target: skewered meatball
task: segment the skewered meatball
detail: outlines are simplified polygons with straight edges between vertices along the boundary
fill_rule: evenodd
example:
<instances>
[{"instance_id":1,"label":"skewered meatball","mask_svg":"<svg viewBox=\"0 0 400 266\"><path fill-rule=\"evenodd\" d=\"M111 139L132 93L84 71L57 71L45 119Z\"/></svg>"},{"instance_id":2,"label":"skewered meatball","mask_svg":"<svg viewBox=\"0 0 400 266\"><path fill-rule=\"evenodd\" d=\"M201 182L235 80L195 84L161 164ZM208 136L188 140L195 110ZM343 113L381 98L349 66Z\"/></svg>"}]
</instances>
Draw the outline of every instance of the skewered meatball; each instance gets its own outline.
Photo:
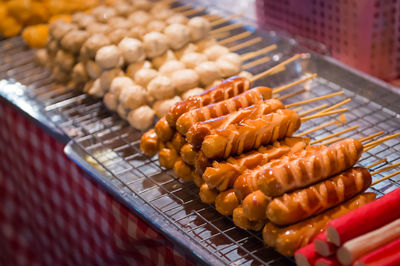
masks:
<instances>
[{"instance_id":1,"label":"skewered meatball","mask_svg":"<svg viewBox=\"0 0 400 266\"><path fill-rule=\"evenodd\" d=\"M87 55L90 59L94 59L98 50L103 47L106 46L110 45L111 43L107 36L106 35L97 33L88 38L83 45L81 51L81 53L86 53Z\"/></svg>"},{"instance_id":2,"label":"skewered meatball","mask_svg":"<svg viewBox=\"0 0 400 266\"><path fill-rule=\"evenodd\" d=\"M165 9L169 9L170 7L168 3L166 2L158 1L160 2L153 3L151 7L150 13L154 15L157 15L157 13Z\"/></svg>"},{"instance_id":3,"label":"skewered meatball","mask_svg":"<svg viewBox=\"0 0 400 266\"><path fill-rule=\"evenodd\" d=\"M126 87L133 86L134 84L133 80L131 78L124 76L118 76L113 79L111 83L109 92L114 94L116 97L118 99L123 88Z\"/></svg>"},{"instance_id":4,"label":"skewered meatball","mask_svg":"<svg viewBox=\"0 0 400 266\"><path fill-rule=\"evenodd\" d=\"M72 74L72 80L76 83L82 83L87 81L88 80L88 76L85 65L81 62L79 62L73 67Z\"/></svg>"},{"instance_id":5,"label":"skewered meatball","mask_svg":"<svg viewBox=\"0 0 400 266\"><path fill-rule=\"evenodd\" d=\"M105 69L109 69L114 68L120 66L123 62L123 58L120 51L117 46L113 45L108 45L110 46L105 46L99 49L96 54L95 59L96 63L102 68Z\"/></svg>"},{"instance_id":6,"label":"skewered meatball","mask_svg":"<svg viewBox=\"0 0 400 266\"><path fill-rule=\"evenodd\" d=\"M150 1L146 0L136 0L131 2L134 2L132 3L135 10L141 10L148 11L153 7L154 3Z\"/></svg>"},{"instance_id":7,"label":"skewered meatball","mask_svg":"<svg viewBox=\"0 0 400 266\"><path fill-rule=\"evenodd\" d=\"M205 52L203 51L210 47L217 44L216 40L214 39L203 39L203 40L196 42L196 45L199 52Z\"/></svg>"},{"instance_id":8,"label":"skewered meatball","mask_svg":"<svg viewBox=\"0 0 400 266\"><path fill-rule=\"evenodd\" d=\"M88 74L89 77L94 80L100 77L101 73L101 69L99 65L95 62L90 60L91 61L86 62L86 70Z\"/></svg>"},{"instance_id":9,"label":"skewered meatball","mask_svg":"<svg viewBox=\"0 0 400 266\"><path fill-rule=\"evenodd\" d=\"M160 20L151 20L146 26L147 33L148 32L161 32L165 29L167 25L164 21Z\"/></svg>"},{"instance_id":10,"label":"skewered meatball","mask_svg":"<svg viewBox=\"0 0 400 266\"><path fill-rule=\"evenodd\" d=\"M134 26L130 28L128 32L127 37L134 38L139 40L143 40L143 37L146 33L146 29L142 26Z\"/></svg>"},{"instance_id":11,"label":"skewered meatball","mask_svg":"<svg viewBox=\"0 0 400 266\"><path fill-rule=\"evenodd\" d=\"M142 10L139 10L135 12L128 16L128 21L131 22L132 25L139 26L145 26L150 22L151 18L151 16L146 12Z\"/></svg>"},{"instance_id":12,"label":"skewered meatball","mask_svg":"<svg viewBox=\"0 0 400 266\"><path fill-rule=\"evenodd\" d=\"M119 28L110 32L107 36L109 39L111 43L116 45L122 41L128 34L128 30L127 29Z\"/></svg>"},{"instance_id":13,"label":"skewered meatball","mask_svg":"<svg viewBox=\"0 0 400 266\"><path fill-rule=\"evenodd\" d=\"M130 85L132 86L123 87L120 93L119 100L123 107L129 109L135 109L140 106L144 104L146 101L146 90L142 87L138 85Z\"/></svg>"},{"instance_id":14,"label":"skewered meatball","mask_svg":"<svg viewBox=\"0 0 400 266\"><path fill-rule=\"evenodd\" d=\"M146 68L151 68L152 66L152 64L148 61L142 61L132 64L129 65L126 70L126 74L133 79L134 79L135 74L141 69Z\"/></svg>"},{"instance_id":15,"label":"skewered meatball","mask_svg":"<svg viewBox=\"0 0 400 266\"><path fill-rule=\"evenodd\" d=\"M225 60L231 62L231 63L239 66L240 68L242 64L242 60L239 54L230 52L230 53L223 55L218 58L218 60Z\"/></svg>"},{"instance_id":16,"label":"skewered meatball","mask_svg":"<svg viewBox=\"0 0 400 266\"><path fill-rule=\"evenodd\" d=\"M124 108L122 104L118 104L117 108L117 112L119 116L125 120L127 120L127 117L130 110L125 108Z\"/></svg>"},{"instance_id":17,"label":"skewered meatball","mask_svg":"<svg viewBox=\"0 0 400 266\"><path fill-rule=\"evenodd\" d=\"M55 63L63 69L63 70L68 71L72 70L73 67L75 63L75 58L73 54L66 52L63 50L59 50L56 55L55 59Z\"/></svg>"},{"instance_id":18,"label":"skewered meatball","mask_svg":"<svg viewBox=\"0 0 400 266\"><path fill-rule=\"evenodd\" d=\"M158 73L156 70L148 68L144 68L138 71L137 71L134 77L135 82L139 85L144 86L142 87L147 87L148 83L155 78L158 74Z\"/></svg>"},{"instance_id":19,"label":"skewered meatball","mask_svg":"<svg viewBox=\"0 0 400 266\"><path fill-rule=\"evenodd\" d=\"M132 25L132 23L126 19L122 17L112 17L107 23L113 30L118 29L129 29Z\"/></svg>"},{"instance_id":20,"label":"skewered meatball","mask_svg":"<svg viewBox=\"0 0 400 266\"><path fill-rule=\"evenodd\" d=\"M188 90L195 88L199 85L199 76L196 72L196 71L189 69L184 69L182 70L178 70L173 73L171 78L176 89L179 93L182 93Z\"/></svg>"},{"instance_id":21,"label":"skewered meatball","mask_svg":"<svg viewBox=\"0 0 400 266\"><path fill-rule=\"evenodd\" d=\"M189 20L187 17L179 13L177 13L169 17L166 21L166 23L170 25L171 24L187 24Z\"/></svg>"},{"instance_id":22,"label":"skewered meatball","mask_svg":"<svg viewBox=\"0 0 400 266\"><path fill-rule=\"evenodd\" d=\"M52 70L52 74L51 76L54 81L60 83L64 83L68 81L69 79L69 73L61 69L61 67L56 65Z\"/></svg>"},{"instance_id":23,"label":"skewered meatball","mask_svg":"<svg viewBox=\"0 0 400 266\"><path fill-rule=\"evenodd\" d=\"M100 85L101 89L105 92L109 90L112 82L116 77L124 75L123 71L119 68L116 68L102 72L99 79L100 79Z\"/></svg>"},{"instance_id":24,"label":"skewered meatball","mask_svg":"<svg viewBox=\"0 0 400 266\"><path fill-rule=\"evenodd\" d=\"M59 41L69 32L75 30L77 30L77 26L73 24L70 24L62 20L58 20L49 24L49 34L54 40Z\"/></svg>"},{"instance_id":25,"label":"skewered meatball","mask_svg":"<svg viewBox=\"0 0 400 266\"><path fill-rule=\"evenodd\" d=\"M184 25L180 24L172 24L165 28L164 33L168 41L169 45L172 49L177 50L183 48L190 40L190 33L189 28Z\"/></svg>"},{"instance_id":26,"label":"skewered meatball","mask_svg":"<svg viewBox=\"0 0 400 266\"><path fill-rule=\"evenodd\" d=\"M241 69L240 65L235 64L229 61L222 58L221 58L217 60L216 63L219 69L222 76L225 77L229 77L235 75L239 73Z\"/></svg>"},{"instance_id":27,"label":"skewered meatball","mask_svg":"<svg viewBox=\"0 0 400 266\"><path fill-rule=\"evenodd\" d=\"M243 71L239 73L240 78L241 77L244 77L250 80L253 78L253 74L247 71Z\"/></svg>"},{"instance_id":28,"label":"skewered meatball","mask_svg":"<svg viewBox=\"0 0 400 266\"><path fill-rule=\"evenodd\" d=\"M206 86L217 80L221 78L221 74L218 67L215 63L210 61L206 61L198 65L195 69L195 70L198 74L201 82L204 86Z\"/></svg>"},{"instance_id":29,"label":"skewered meatball","mask_svg":"<svg viewBox=\"0 0 400 266\"><path fill-rule=\"evenodd\" d=\"M117 14L116 10L114 8L103 6L99 6L95 8L91 12L97 21L105 23L106 22L111 18L116 16Z\"/></svg>"},{"instance_id":30,"label":"skewered meatball","mask_svg":"<svg viewBox=\"0 0 400 266\"><path fill-rule=\"evenodd\" d=\"M167 114L167 113L171 106L175 105L178 101L179 102L183 100L178 96L176 96L170 99L156 101L153 106L153 109L155 113L158 117L162 117Z\"/></svg>"},{"instance_id":31,"label":"skewered meatball","mask_svg":"<svg viewBox=\"0 0 400 266\"><path fill-rule=\"evenodd\" d=\"M103 100L103 101L107 108L112 111L116 111L118 106L118 97L114 94L110 92L108 92L104 95Z\"/></svg>"},{"instance_id":32,"label":"skewered meatball","mask_svg":"<svg viewBox=\"0 0 400 266\"><path fill-rule=\"evenodd\" d=\"M78 24L81 19L86 16L88 16L85 13L81 12L77 12L71 15L71 22L74 24Z\"/></svg>"},{"instance_id":33,"label":"skewered meatball","mask_svg":"<svg viewBox=\"0 0 400 266\"><path fill-rule=\"evenodd\" d=\"M55 56L57 52L60 48L59 49L58 42L55 40L50 39L48 41L47 40L46 49L50 58L55 57Z\"/></svg>"},{"instance_id":34,"label":"skewered meatball","mask_svg":"<svg viewBox=\"0 0 400 266\"><path fill-rule=\"evenodd\" d=\"M40 65L42 66L46 66L49 62L49 56L46 49L44 48L43 48L35 51L35 62Z\"/></svg>"},{"instance_id":35,"label":"skewered meatball","mask_svg":"<svg viewBox=\"0 0 400 266\"><path fill-rule=\"evenodd\" d=\"M112 31L112 29L109 25L100 23L92 23L87 26L86 30L90 36L91 35L98 33L106 35Z\"/></svg>"},{"instance_id":36,"label":"skewered meatball","mask_svg":"<svg viewBox=\"0 0 400 266\"><path fill-rule=\"evenodd\" d=\"M208 60L212 61L216 61L219 57L225 55L229 53L229 49L223 46L219 45L214 45L204 50L204 53L208 59Z\"/></svg>"},{"instance_id":37,"label":"skewered meatball","mask_svg":"<svg viewBox=\"0 0 400 266\"><path fill-rule=\"evenodd\" d=\"M202 17L194 17L189 20L187 24L190 30L190 34L192 42L193 41L198 41L208 37L211 30L211 26L209 22L209 21Z\"/></svg>"},{"instance_id":38,"label":"skewered meatball","mask_svg":"<svg viewBox=\"0 0 400 266\"><path fill-rule=\"evenodd\" d=\"M153 67L157 69L158 69L167 62L171 60L176 60L175 54L170 50L167 50L163 55L153 58L152 63Z\"/></svg>"},{"instance_id":39,"label":"skewered meatball","mask_svg":"<svg viewBox=\"0 0 400 266\"><path fill-rule=\"evenodd\" d=\"M158 100L170 98L174 96L175 92L173 84L170 78L169 77L160 75L162 76L157 76L157 77L150 81L147 87L148 91L152 97L153 97Z\"/></svg>"},{"instance_id":40,"label":"skewered meatball","mask_svg":"<svg viewBox=\"0 0 400 266\"><path fill-rule=\"evenodd\" d=\"M180 61L188 68L193 69L198 65L206 61L207 61L207 59L205 55L200 53L194 52L190 52L192 53L187 53L183 55Z\"/></svg>"},{"instance_id":41,"label":"skewered meatball","mask_svg":"<svg viewBox=\"0 0 400 266\"><path fill-rule=\"evenodd\" d=\"M159 68L159 73L162 75L169 76L174 72L178 70L185 69L185 65L181 62L176 60L171 60L169 61L168 61L163 65Z\"/></svg>"},{"instance_id":42,"label":"skewered meatball","mask_svg":"<svg viewBox=\"0 0 400 266\"><path fill-rule=\"evenodd\" d=\"M195 96L200 94L204 92L204 89L200 88L196 88L189 90L182 94L182 100L186 100L188 98L192 96Z\"/></svg>"},{"instance_id":43,"label":"skewered meatball","mask_svg":"<svg viewBox=\"0 0 400 266\"><path fill-rule=\"evenodd\" d=\"M79 52L83 44L88 38L89 36L87 32L82 30L73 30L69 32L62 38L61 42L61 46L66 50L74 54Z\"/></svg>"},{"instance_id":44,"label":"skewered meatball","mask_svg":"<svg viewBox=\"0 0 400 266\"><path fill-rule=\"evenodd\" d=\"M145 105L142 106L128 113L128 120L131 125L135 128L142 131L148 128L153 124L154 118L154 112L149 106Z\"/></svg>"},{"instance_id":45,"label":"skewered meatball","mask_svg":"<svg viewBox=\"0 0 400 266\"><path fill-rule=\"evenodd\" d=\"M162 34L158 32L153 32L146 34L143 39L143 43L147 57L152 58L162 55L168 48L168 41L166 37Z\"/></svg>"},{"instance_id":46,"label":"skewered meatball","mask_svg":"<svg viewBox=\"0 0 400 266\"><path fill-rule=\"evenodd\" d=\"M88 15L84 14L84 15L79 17L79 19L76 23L79 27L81 29L87 29L88 26L94 23L95 23L96 19L92 15Z\"/></svg>"},{"instance_id":47,"label":"skewered meatball","mask_svg":"<svg viewBox=\"0 0 400 266\"><path fill-rule=\"evenodd\" d=\"M175 51L175 53L176 57L180 59L186 54L191 53L199 51L198 50L197 46L191 43L190 43L183 48L179 50Z\"/></svg>"},{"instance_id":48,"label":"skewered meatball","mask_svg":"<svg viewBox=\"0 0 400 266\"><path fill-rule=\"evenodd\" d=\"M120 16L126 17L131 13L133 12L134 8L135 7L131 4L127 3L123 1L118 1L120 2L115 3L113 7L114 7L115 10L117 15Z\"/></svg>"},{"instance_id":49,"label":"skewered meatball","mask_svg":"<svg viewBox=\"0 0 400 266\"><path fill-rule=\"evenodd\" d=\"M135 63L141 61L145 59L145 55L144 48L142 44L139 40L131 38L124 38L118 45L118 47L125 61L129 64Z\"/></svg>"},{"instance_id":50,"label":"skewered meatball","mask_svg":"<svg viewBox=\"0 0 400 266\"><path fill-rule=\"evenodd\" d=\"M94 97L99 98L103 97L105 93L106 92L102 90L100 86L100 79L96 79L92 84L91 82L91 87L88 88L87 93L88 94Z\"/></svg>"}]
</instances>

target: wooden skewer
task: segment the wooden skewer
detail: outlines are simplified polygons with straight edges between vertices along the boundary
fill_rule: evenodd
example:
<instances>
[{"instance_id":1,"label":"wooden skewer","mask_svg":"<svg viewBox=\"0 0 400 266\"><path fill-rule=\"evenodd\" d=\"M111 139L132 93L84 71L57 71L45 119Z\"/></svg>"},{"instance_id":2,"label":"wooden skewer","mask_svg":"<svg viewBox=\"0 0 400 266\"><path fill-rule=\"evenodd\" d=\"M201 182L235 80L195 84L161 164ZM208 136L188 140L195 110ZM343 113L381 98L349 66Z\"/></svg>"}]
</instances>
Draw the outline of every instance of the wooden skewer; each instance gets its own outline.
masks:
<instances>
[{"instance_id":1,"label":"wooden skewer","mask_svg":"<svg viewBox=\"0 0 400 266\"><path fill-rule=\"evenodd\" d=\"M349 111L349 109L347 108L342 108L337 110L324 113L312 115L310 116L301 118L301 122L305 122L310 120L313 119L326 116L332 115Z\"/></svg>"},{"instance_id":2,"label":"wooden skewer","mask_svg":"<svg viewBox=\"0 0 400 266\"><path fill-rule=\"evenodd\" d=\"M229 24L229 25L218 28L211 31L210 34L214 35L214 34L226 31L228 31L242 27L243 25L239 23L235 24Z\"/></svg>"},{"instance_id":3,"label":"wooden skewer","mask_svg":"<svg viewBox=\"0 0 400 266\"><path fill-rule=\"evenodd\" d=\"M279 99L281 101L285 100L286 99L290 98L305 92L307 90L303 88L303 89L287 94L283 96L273 97Z\"/></svg>"},{"instance_id":4,"label":"wooden skewer","mask_svg":"<svg viewBox=\"0 0 400 266\"><path fill-rule=\"evenodd\" d=\"M400 165L400 162L399 162L397 163L396 163L387 167L380 169L371 173L371 175L373 175L381 173L391 169Z\"/></svg>"},{"instance_id":5,"label":"wooden skewer","mask_svg":"<svg viewBox=\"0 0 400 266\"><path fill-rule=\"evenodd\" d=\"M369 136L358 139L361 141L359 142L364 142L369 140L380 135L384 134L384 131L380 131L380 132L375 133Z\"/></svg>"},{"instance_id":6,"label":"wooden skewer","mask_svg":"<svg viewBox=\"0 0 400 266\"><path fill-rule=\"evenodd\" d=\"M306 77L305 77L293 82L274 89L273 92L274 93L279 93L289 88L297 85L314 78L318 75L317 74L313 74ZM253 80L258 80L253 77L252 81L253 83ZM262 74L266 72L261 73ZM260 75L259 73L258 75Z\"/></svg>"},{"instance_id":7,"label":"wooden skewer","mask_svg":"<svg viewBox=\"0 0 400 266\"><path fill-rule=\"evenodd\" d=\"M301 105L300 107L298 107L294 109L293 110L293 111L298 112L302 110L302 109Z\"/></svg>"},{"instance_id":8,"label":"wooden skewer","mask_svg":"<svg viewBox=\"0 0 400 266\"><path fill-rule=\"evenodd\" d=\"M283 66L292 62L296 60L301 56L300 54L296 54L290 58L267 70L255 76L250 80L252 83L257 80L267 76L274 72L275 71ZM278 92L273 92L276 93Z\"/></svg>"},{"instance_id":9,"label":"wooden skewer","mask_svg":"<svg viewBox=\"0 0 400 266\"><path fill-rule=\"evenodd\" d=\"M213 38L217 39L226 38L230 36L230 32L228 31L224 32L221 32L213 35Z\"/></svg>"},{"instance_id":10,"label":"wooden skewer","mask_svg":"<svg viewBox=\"0 0 400 266\"><path fill-rule=\"evenodd\" d=\"M250 46L260 42L262 41L262 39L261 37L257 37L252 39L241 43L231 47L228 49L232 52L238 51L239 50Z\"/></svg>"},{"instance_id":11,"label":"wooden skewer","mask_svg":"<svg viewBox=\"0 0 400 266\"><path fill-rule=\"evenodd\" d=\"M373 182L372 182L371 186L373 186L390 178L399 174L400 174L400 170L395 172L391 174L390 174L387 176L379 179Z\"/></svg>"},{"instance_id":12,"label":"wooden skewer","mask_svg":"<svg viewBox=\"0 0 400 266\"><path fill-rule=\"evenodd\" d=\"M377 140L369 143L363 146L367 148L371 147L374 147L386 141L394 138L398 136L400 136L400 132L395 134L394 134Z\"/></svg>"},{"instance_id":13,"label":"wooden skewer","mask_svg":"<svg viewBox=\"0 0 400 266\"><path fill-rule=\"evenodd\" d=\"M242 66L243 69L249 69L251 68L259 65L270 61L270 57L268 56L264 56L266 57L263 57L259 59L253 61L243 65Z\"/></svg>"},{"instance_id":14,"label":"wooden skewer","mask_svg":"<svg viewBox=\"0 0 400 266\"><path fill-rule=\"evenodd\" d=\"M312 142L310 142L311 145L314 144L318 143L331 138L334 137L335 137L348 132L356 129L360 126L357 125L352 127L351 127L340 131L329 135L327 136Z\"/></svg>"},{"instance_id":15,"label":"wooden skewer","mask_svg":"<svg viewBox=\"0 0 400 266\"><path fill-rule=\"evenodd\" d=\"M321 125L308 130L301 133L295 136L296 137L301 137L306 135L324 128L330 126L334 124L339 125L346 122L345 116L344 115L340 117L339 120L335 120L325 123Z\"/></svg>"},{"instance_id":16,"label":"wooden skewer","mask_svg":"<svg viewBox=\"0 0 400 266\"><path fill-rule=\"evenodd\" d=\"M326 99L340 95L344 94L344 92L342 91L340 92L338 92L322 96L309 99L286 105L285 107L287 108L300 105L311 103L317 101L323 100ZM320 112L320 113L324 112L325 114L326 110ZM326 109L331 109L331 107L330 107Z\"/></svg>"},{"instance_id":17,"label":"wooden skewer","mask_svg":"<svg viewBox=\"0 0 400 266\"><path fill-rule=\"evenodd\" d=\"M252 33L248 31L246 31L239 34L234 35L228 38L219 41L217 42L221 45L224 45L235 41L243 39L250 36Z\"/></svg>"},{"instance_id":18,"label":"wooden skewer","mask_svg":"<svg viewBox=\"0 0 400 266\"><path fill-rule=\"evenodd\" d=\"M382 159L378 161L367 166L365 167L369 169L378 165L382 163L387 162L387 159L385 158L383 159Z\"/></svg>"},{"instance_id":19,"label":"wooden skewer","mask_svg":"<svg viewBox=\"0 0 400 266\"><path fill-rule=\"evenodd\" d=\"M180 5L180 6L172 8L169 8L173 11L178 12L185 11L189 9L193 9L193 6L189 5Z\"/></svg>"},{"instance_id":20,"label":"wooden skewer","mask_svg":"<svg viewBox=\"0 0 400 266\"><path fill-rule=\"evenodd\" d=\"M204 18L210 21L210 22L221 18L221 16L213 14L207 14L203 16L202 17Z\"/></svg>"},{"instance_id":21,"label":"wooden skewer","mask_svg":"<svg viewBox=\"0 0 400 266\"><path fill-rule=\"evenodd\" d=\"M322 104L322 105L315 107L299 114L302 117L314 112L325 108L328 107L328 104Z\"/></svg>"},{"instance_id":22,"label":"wooden skewer","mask_svg":"<svg viewBox=\"0 0 400 266\"><path fill-rule=\"evenodd\" d=\"M262 54L270 52L278 48L276 44L273 44L266 47L256 51L246 53L246 54L241 55L241 57L243 61L248 60Z\"/></svg>"},{"instance_id":23,"label":"wooden skewer","mask_svg":"<svg viewBox=\"0 0 400 266\"><path fill-rule=\"evenodd\" d=\"M324 109L324 112L328 112L333 110L341 106L342 106L347 103L351 101L351 99L349 98L347 99L346 99L334 105L329 108L328 107L325 111Z\"/></svg>"},{"instance_id":24,"label":"wooden skewer","mask_svg":"<svg viewBox=\"0 0 400 266\"><path fill-rule=\"evenodd\" d=\"M238 18L244 15L240 13L239 13L237 14L236 14L229 16L225 18L221 18L210 23L212 27L228 22L231 20Z\"/></svg>"},{"instance_id":25,"label":"wooden skewer","mask_svg":"<svg viewBox=\"0 0 400 266\"><path fill-rule=\"evenodd\" d=\"M325 145L329 145L333 143L334 143L343 139L342 137L337 137L331 140L325 141L327 142L320 143L320 145L327 146Z\"/></svg>"},{"instance_id":26,"label":"wooden skewer","mask_svg":"<svg viewBox=\"0 0 400 266\"><path fill-rule=\"evenodd\" d=\"M193 9L185 11L180 12L182 15L187 16L193 15L199 13L204 12L205 10L205 8L195 8L197 9Z\"/></svg>"}]
</instances>

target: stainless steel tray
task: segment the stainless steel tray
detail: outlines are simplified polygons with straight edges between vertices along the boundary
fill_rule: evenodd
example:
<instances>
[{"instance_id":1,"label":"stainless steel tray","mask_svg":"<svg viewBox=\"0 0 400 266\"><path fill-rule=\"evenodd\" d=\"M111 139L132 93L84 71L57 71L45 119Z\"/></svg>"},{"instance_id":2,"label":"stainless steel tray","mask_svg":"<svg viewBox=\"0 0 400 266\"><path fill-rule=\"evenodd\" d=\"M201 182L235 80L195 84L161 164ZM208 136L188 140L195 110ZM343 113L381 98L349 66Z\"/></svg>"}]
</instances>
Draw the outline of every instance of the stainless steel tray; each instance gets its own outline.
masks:
<instances>
[{"instance_id":1,"label":"stainless steel tray","mask_svg":"<svg viewBox=\"0 0 400 266\"><path fill-rule=\"evenodd\" d=\"M178 249L190 256L193 261L200 264L255 264L289 264L293 261L281 256L272 249L265 247L260 234L239 229L233 225L231 218L220 215L212 205L203 204L198 197L198 188L191 182L186 183L174 177L171 171L165 171L159 165L156 157L147 158L140 153L139 144L141 133L133 129L116 115L107 111L101 101L93 99L74 88L60 86L56 87L52 83L47 72L32 63L32 53L24 46L18 37L0 42L0 58L6 58L0 67L0 95L6 100L12 103L55 137L65 142L70 140L65 149L66 154L80 165L108 191L135 213L144 219L156 230L167 236ZM394 88L380 81L345 66L333 59L315 54L299 46L294 39L283 38L274 32L256 31L265 40L258 48L276 42L280 48L272 55L273 61L253 71L258 72L298 52L308 52L308 55L288 66L286 70L259 82L255 85L265 85L273 87L288 83L308 73L318 73L319 77L308 83L308 91L284 102L288 103L337 91L344 90L346 96L352 98L352 102L346 105L352 110L347 114L347 122L344 126L331 126L311 134L313 140L354 125L359 125L358 129L342 136L365 136L383 129L388 134L400 131L400 96ZM389 163L400 162L400 139L393 139L365 153L360 161L360 165L367 165L383 158L387 158ZM396 176L371 188L380 196L400 186L400 176ZM304 123L301 130L306 130L327 121L326 117ZM392 170L373 177L378 178L394 171ZM298 90L303 87L297 86L285 94ZM316 106L320 103L308 104L308 109ZM255 25L250 21L244 19L245 24ZM329 99L328 102L337 102L337 99Z\"/></svg>"}]
</instances>

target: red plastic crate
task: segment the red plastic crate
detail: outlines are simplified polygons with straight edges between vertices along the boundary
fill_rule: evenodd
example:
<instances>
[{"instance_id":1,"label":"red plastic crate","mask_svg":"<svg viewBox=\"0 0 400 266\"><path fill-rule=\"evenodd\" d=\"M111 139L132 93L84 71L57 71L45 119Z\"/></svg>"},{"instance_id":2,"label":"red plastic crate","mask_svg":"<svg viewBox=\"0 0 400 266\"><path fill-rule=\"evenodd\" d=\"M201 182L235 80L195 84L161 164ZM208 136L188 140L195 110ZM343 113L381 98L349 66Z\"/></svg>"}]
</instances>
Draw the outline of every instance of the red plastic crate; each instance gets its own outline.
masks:
<instances>
[{"instance_id":1,"label":"red plastic crate","mask_svg":"<svg viewBox=\"0 0 400 266\"><path fill-rule=\"evenodd\" d=\"M351 66L385 80L391 80L400 76L400 0L279 0L256 0L257 15L260 26L267 24L283 29L291 33L325 44L334 57Z\"/></svg>"}]
</instances>

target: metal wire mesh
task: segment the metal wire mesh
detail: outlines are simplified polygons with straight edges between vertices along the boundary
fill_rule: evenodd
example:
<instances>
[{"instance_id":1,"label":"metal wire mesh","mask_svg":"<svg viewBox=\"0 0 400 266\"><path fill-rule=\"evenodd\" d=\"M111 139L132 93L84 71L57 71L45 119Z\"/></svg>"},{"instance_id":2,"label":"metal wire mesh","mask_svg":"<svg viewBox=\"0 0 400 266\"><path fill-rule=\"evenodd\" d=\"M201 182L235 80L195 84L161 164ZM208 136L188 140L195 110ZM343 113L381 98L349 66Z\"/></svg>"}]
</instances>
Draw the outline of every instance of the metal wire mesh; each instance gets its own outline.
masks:
<instances>
[{"instance_id":1,"label":"metal wire mesh","mask_svg":"<svg viewBox=\"0 0 400 266\"><path fill-rule=\"evenodd\" d=\"M192 183L184 182L176 178L171 171L167 171L161 168L156 157L148 158L140 153L139 148L141 133L135 130L117 116L106 109L101 101L91 98L75 88L64 86L57 86L51 82L48 72L34 65L32 52L27 49L17 37L0 43L0 55L6 62L0 66L0 79L6 79L12 82L19 82L27 86L25 91L64 132L87 153L87 161L106 170L108 178L119 188L141 199L178 230L189 236L193 242L204 248L221 263L238 265L279 264L287 264L293 261L281 256L272 249L265 247L260 234L236 228L229 217L221 216L212 205L202 203L198 196L198 188ZM282 72L257 83L274 87L291 82L307 73L318 72L319 77L302 86L296 86L282 95L307 87L306 92L285 100L285 104L338 91L345 90L345 96L351 98L352 102L346 105L351 110L347 115L347 121L343 126L333 125L310 134L311 139L317 139L354 125L359 125L358 129L341 136L351 137L365 136L384 129L387 135L400 130L399 115L375 101L378 97L382 100L390 96L392 103L400 100L399 96L383 91L378 95L371 90L362 97L355 84L350 82L348 86L339 85L338 79L332 79L329 74L322 72L312 56L298 61ZM367 165L383 158L387 158L389 163L400 162L400 140L394 139L364 153L360 165ZM370 189L381 195L400 186L400 177L396 176ZM276 39L281 48L274 53L273 59L277 62L298 49ZM300 132L314 127L334 118L324 117L304 123ZM322 103L336 103L345 97L336 97L316 103L308 104L302 111L315 107ZM272 62L254 69L256 73L270 66ZM384 176L395 170L391 170L377 175L374 179ZM255 49L266 45L259 44Z\"/></svg>"}]
</instances>

